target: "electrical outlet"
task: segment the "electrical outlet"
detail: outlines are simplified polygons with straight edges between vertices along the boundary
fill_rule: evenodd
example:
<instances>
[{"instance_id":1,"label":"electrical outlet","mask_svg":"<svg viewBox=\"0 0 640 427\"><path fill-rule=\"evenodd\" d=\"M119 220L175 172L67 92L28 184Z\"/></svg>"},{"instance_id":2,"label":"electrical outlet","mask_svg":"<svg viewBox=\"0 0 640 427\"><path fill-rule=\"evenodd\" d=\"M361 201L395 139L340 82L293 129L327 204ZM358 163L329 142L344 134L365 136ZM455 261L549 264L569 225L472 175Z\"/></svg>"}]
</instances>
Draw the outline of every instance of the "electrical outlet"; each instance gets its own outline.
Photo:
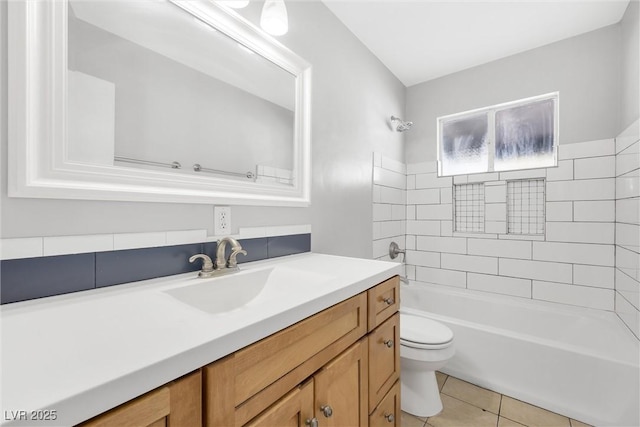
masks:
<instances>
[{"instance_id":1,"label":"electrical outlet","mask_svg":"<svg viewBox=\"0 0 640 427\"><path fill-rule=\"evenodd\" d=\"M231 212L230 207L226 206L214 206L214 235L219 236L227 235L231 234Z\"/></svg>"}]
</instances>

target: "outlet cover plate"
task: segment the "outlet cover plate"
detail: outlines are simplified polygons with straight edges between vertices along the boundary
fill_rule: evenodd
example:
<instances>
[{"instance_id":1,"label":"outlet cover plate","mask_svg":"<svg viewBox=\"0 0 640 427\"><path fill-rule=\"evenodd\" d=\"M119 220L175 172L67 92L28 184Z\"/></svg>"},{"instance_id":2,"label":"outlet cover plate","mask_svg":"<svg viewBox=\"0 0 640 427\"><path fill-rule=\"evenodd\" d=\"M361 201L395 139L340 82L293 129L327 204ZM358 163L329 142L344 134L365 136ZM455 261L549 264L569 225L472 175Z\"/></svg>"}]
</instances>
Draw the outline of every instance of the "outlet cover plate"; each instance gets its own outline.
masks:
<instances>
[{"instance_id":1,"label":"outlet cover plate","mask_svg":"<svg viewBox=\"0 0 640 427\"><path fill-rule=\"evenodd\" d=\"M227 235L231 234L231 211L230 207L226 206L214 206L214 232L216 236L220 236Z\"/></svg>"}]
</instances>

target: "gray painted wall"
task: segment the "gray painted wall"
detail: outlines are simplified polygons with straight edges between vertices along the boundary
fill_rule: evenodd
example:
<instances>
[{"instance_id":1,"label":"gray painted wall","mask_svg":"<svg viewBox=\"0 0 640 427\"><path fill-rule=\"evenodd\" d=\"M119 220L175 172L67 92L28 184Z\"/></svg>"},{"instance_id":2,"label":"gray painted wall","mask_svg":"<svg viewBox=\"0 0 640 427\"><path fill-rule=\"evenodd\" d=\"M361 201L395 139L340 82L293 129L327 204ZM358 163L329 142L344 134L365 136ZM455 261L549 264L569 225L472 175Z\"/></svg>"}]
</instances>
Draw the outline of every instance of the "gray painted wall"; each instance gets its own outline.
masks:
<instances>
[{"instance_id":1,"label":"gray painted wall","mask_svg":"<svg viewBox=\"0 0 640 427\"><path fill-rule=\"evenodd\" d=\"M388 118L392 114L404 115L405 87L360 43L321 2L287 2L290 24L289 34L278 39L313 65L312 125L313 163L312 206L308 208L232 207L233 232L241 226L312 224L312 251L370 258L372 234L372 152L377 151L392 159L402 160L404 151L402 135L389 129ZM2 167L1 181L0 238L130 232L205 228L213 235L213 206L203 205L28 199L8 198L6 181L7 117L6 91L7 87L6 2L0 2L0 89L0 128Z\"/></svg>"},{"instance_id":2,"label":"gray painted wall","mask_svg":"<svg viewBox=\"0 0 640 427\"><path fill-rule=\"evenodd\" d=\"M560 91L560 144L616 137L619 132L620 104L620 24L611 26L525 52L413 86L407 89L407 118L415 122L412 131L406 134L406 163L416 163L436 159L436 117L556 91Z\"/></svg>"},{"instance_id":3,"label":"gray painted wall","mask_svg":"<svg viewBox=\"0 0 640 427\"><path fill-rule=\"evenodd\" d=\"M621 22L622 50L622 93L621 122L620 131L624 130L636 120L640 117L640 77L640 62L639 58L640 54L640 34L639 30L640 12L640 2L635 0L630 2Z\"/></svg>"}]
</instances>

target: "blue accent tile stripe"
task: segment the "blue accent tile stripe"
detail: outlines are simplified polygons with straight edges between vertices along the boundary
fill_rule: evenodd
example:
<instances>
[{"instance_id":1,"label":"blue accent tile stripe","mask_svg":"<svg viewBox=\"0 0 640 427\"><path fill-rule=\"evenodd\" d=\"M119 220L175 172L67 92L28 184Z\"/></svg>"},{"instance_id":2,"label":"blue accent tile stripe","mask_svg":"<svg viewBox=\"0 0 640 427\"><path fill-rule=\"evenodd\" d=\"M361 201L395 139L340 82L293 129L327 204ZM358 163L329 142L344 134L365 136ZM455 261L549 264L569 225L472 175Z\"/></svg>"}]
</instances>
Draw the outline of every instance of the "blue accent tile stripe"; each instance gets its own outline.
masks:
<instances>
[{"instance_id":1,"label":"blue accent tile stripe","mask_svg":"<svg viewBox=\"0 0 640 427\"><path fill-rule=\"evenodd\" d=\"M103 287L183 273L200 270L201 266L200 262L189 263L189 258L193 255L202 253L202 244L183 245L104 252L96 253L96 287Z\"/></svg>"},{"instance_id":2,"label":"blue accent tile stripe","mask_svg":"<svg viewBox=\"0 0 640 427\"><path fill-rule=\"evenodd\" d=\"M21 301L91 289L95 288L95 253L33 258L8 260L0 261L0 281L1 287L0 300L2 304Z\"/></svg>"},{"instance_id":3,"label":"blue accent tile stripe","mask_svg":"<svg viewBox=\"0 0 640 427\"><path fill-rule=\"evenodd\" d=\"M272 258L295 254L300 253L309 252L311 244L311 234L300 234L298 235L294 235L271 237L268 238L268 258Z\"/></svg>"},{"instance_id":4,"label":"blue accent tile stripe","mask_svg":"<svg viewBox=\"0 0 640 427\"><path fill-rule=\"evenodd\" d=\"M217 245L214 241L205 243L138 249L33 258L6 260L0 261L0 303L4 304L69 293L96 288L196 271L202 267L199 263L189 264L189 257L198 253L205 253L215 260ZM240 243L247 252L246 256L238 255L238 262L243 263L311 251L311 234L294 235L247 239L241 239ZM227 256L231 253L228 247Z\"/></svg>"}]
</instances>

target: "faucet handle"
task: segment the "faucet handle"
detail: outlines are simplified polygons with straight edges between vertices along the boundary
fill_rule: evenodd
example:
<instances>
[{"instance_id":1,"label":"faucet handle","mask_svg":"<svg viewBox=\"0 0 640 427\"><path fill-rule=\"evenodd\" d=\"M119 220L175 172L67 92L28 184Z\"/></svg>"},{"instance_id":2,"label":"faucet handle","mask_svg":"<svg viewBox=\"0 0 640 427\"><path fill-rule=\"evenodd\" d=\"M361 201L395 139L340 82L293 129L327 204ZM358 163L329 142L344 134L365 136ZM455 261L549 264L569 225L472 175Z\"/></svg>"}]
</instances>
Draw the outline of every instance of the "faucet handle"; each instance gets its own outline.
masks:
<instances>
[{"instance_id":1,"label":"faucet handle","mask_svg":"<svg viewBox=\"0 0 640 427\"><path fill-rule=\"evenodd\" d=\"M214 266L212 261L210 257L204 254L197 254L195 255L194 255L189 258L189 262L192 263L196 261L198 259L202 259L203 261L202 270L201 268L201 273L209 273L213 271L214 270Z\"/></svg>"},{"instance_id":2,"label":"faucet handle","mask_svg":"<svg viewBox=\"0 0 640 427\"><path fill-rule=\"evenodd\" d=\"M230 255L227 263L227 267L230 268L236 268L237 266L237 259L236 259L238 254L247 255L247 251L241 248L242 247L238 247L233 249Z\"/></svg>"}]
</instances>

